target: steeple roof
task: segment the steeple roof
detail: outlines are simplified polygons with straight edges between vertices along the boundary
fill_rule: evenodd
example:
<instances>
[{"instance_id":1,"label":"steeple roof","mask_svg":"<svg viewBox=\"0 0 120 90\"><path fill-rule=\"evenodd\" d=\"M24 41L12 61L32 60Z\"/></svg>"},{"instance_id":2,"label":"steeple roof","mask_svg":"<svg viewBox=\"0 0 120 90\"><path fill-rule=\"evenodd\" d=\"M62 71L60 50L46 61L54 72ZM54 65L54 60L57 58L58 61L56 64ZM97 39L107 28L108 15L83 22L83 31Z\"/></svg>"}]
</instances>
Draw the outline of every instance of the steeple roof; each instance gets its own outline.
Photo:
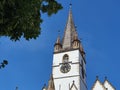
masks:
<instances>
[{"instance_id":1,"label":"steeple roof","mask_svg":"<svg viewBox=\"0 0 120 90\"><path fill-rule=\"evenodd\" d=\"M54 82L52 74L51 77L49 81L48 88L47 90L55 90L54 86Z\"/></svg>"},{"instance_id":2,"label":"steeple roof","mask_svg":"<svg viewBox=\"0 0 120 90\"><path fill-rule=\"evenodd\" d=\"M60 40L60 36L58 36L55 44L61 44Z\"/></svg>"},{"instance_id":3,"label":"steeple roof","mask_svg":"<svg viewBox=\"0 0 120 90\"><path fill-rule=\"evenodd\" d=\"M73 40L79 40L78 37L78 35L76 31L75 32L73 38Z\"/></svg>"},{"instance_id":4,"label":"steeple roof","mask_svg":"<svg viewBox=\"0 0 120 90\"><path fill-rule=\"evenodd\" d=\"M70 4L70 8L67 22L64 33L63 42L62 40L63 49L71 48L73 39L75 35L73 34L76 34L75 26L73 21L72 12L71 6Z\"/></svg>"}]
</instances>

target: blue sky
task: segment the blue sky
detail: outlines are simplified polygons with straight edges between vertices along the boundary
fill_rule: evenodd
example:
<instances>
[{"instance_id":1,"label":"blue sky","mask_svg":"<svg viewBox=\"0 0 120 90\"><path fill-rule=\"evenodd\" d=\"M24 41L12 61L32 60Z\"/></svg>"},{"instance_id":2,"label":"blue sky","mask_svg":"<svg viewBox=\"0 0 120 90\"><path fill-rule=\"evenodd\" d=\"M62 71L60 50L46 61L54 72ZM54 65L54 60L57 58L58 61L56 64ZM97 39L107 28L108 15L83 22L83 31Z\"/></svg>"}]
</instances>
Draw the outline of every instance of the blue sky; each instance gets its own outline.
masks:
<instances>
[{"instance_id":1,"label":"blue sky","mask_svg":"<svg viewBox=\"0 0 120 90\"><path fill-rule=\"evenodd\" d=\"M104 77L107 76L109 81L115 86L117 90L119 90L120 86L119 87L120 81L120 70L119 72L120 64L120 53L119 55L120 49L120 1L118 0L72 0L72 10L73 14L74 22L77 27L77 31L82 41L82 43L86 52L86 57L87 65L86 63L87 73L87 80L88 90L91 88L98 74L99 78L102 82L104 81ZM42 15L44 21L42 25L42 32L40 36L36 40L26 41L22 39L18 42L13 42L8 39L9 38L4 37L0 37L0 59L2 62L2 59L6 59L10 62L9 63L6 67L6 68L0 70L0 90L15 90L15 87L18 86L20 90L41 90L44 84L48 82L51 73L52 67L51 69L52 64L53 52L54 44L58 35L58 30L62 31L60 33L61 37L62 37L65 26L67 19L69 8L69 6L70 0L58 0L64 7L61 11L57 12L59 13L50 17L46 16L48 15Z\"/></svg>"}]
</instances>

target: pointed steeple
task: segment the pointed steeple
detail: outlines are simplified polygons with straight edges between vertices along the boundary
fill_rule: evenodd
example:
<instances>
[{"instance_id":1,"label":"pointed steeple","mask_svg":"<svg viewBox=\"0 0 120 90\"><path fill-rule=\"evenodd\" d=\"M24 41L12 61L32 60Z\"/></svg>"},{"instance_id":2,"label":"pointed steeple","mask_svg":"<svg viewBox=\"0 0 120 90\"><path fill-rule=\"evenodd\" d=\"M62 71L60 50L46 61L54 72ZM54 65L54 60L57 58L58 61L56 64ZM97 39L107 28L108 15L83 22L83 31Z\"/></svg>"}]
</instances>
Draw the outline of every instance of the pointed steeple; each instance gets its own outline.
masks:
<instances>
[{"instance_id":1,"label":"pointed steeple","mask_svg":"<svg viewBox=\"0 0 120 90\"><path fill-rule=\"evenodd\" d=\"M70 7L67 21L66 26L64 31L64 35L62 40L62 44L60 38L60 37L59 35L54 46L54 53L57 53L63 51L74 49L79 49L84 59L85 55L85 53L80 40L79 39L78 34L76 30L76 27L73 20L72 11L72 4L70 4Z\"/></svg>"},{"instance_id":2,"label":"pointed steeple","mask_svg":"<svg viewBox=\"0 0 120 90\"><path fill-rule=\"evenodd\" d=\"M74 40L78 40L78 35L76 31L75 32L73 39Z\"/></svg>"},{"instance_id":3,"label":"pointed steeple","mask_svg":"<svg viewBox=\"0 0 120 90\"><path fill-rule=\"evenodd\" d=\"M80 40L78 39L78 35L76 31L75 32L73 38L72 46L74 49L79 48L80 48Z\"/></svg>"},{"instance_id":4,"label":"pointed steeple","mask_svg":"<svg viewBox=\"0 0 120 90\"><path fill-rule=\"evenodd\" d=\"M56 44L60 44L60 36L58 36L56 42Z\"/></svg>"},{"instance_id":5,"label":"pointed steeple","mask_svg":"<svg viewBox=\"0 0 120 90\"><path fill-rule=\"evenodd\" d=\"M64 32L63 43L62 41L63 49L68 49L72 47L72 43L74 36L74 35L76 31L75 30L75 26L73 21L72 12L72 7L70 3L70 8L67 22L66 27Z\"/></svg>"},{"instance_id":6,"label":"pointed steeple","mask_svg":"<svg viewBox=\"0 0 120 90\"><path fill-rule=\"evenodd\" d=\"M45 83L44 86L42 89L43 90L47 90L47 87Z\"/></svg>"},{"instance_id":7,"label":"pointed steeple","mask_svg":"<svg viewBox=\"0 0 120 90\"><path fill-rule=\"evenodd\" d=\"M60 51L62 47L61 42L59 34L56 41L56 42L54 46L54 52L56 52Z\"/></svg>"},{"instance_id":8,"label":"pointed steeple","mask_svg":"<svg viewBox=\"0 0 120 90\"><path fill-rule=\"evenodd\" d=\"M51 77L49 81L48 88L47 90L55 90L53 77L51 74Z\"/></svg>"}]
</instances>

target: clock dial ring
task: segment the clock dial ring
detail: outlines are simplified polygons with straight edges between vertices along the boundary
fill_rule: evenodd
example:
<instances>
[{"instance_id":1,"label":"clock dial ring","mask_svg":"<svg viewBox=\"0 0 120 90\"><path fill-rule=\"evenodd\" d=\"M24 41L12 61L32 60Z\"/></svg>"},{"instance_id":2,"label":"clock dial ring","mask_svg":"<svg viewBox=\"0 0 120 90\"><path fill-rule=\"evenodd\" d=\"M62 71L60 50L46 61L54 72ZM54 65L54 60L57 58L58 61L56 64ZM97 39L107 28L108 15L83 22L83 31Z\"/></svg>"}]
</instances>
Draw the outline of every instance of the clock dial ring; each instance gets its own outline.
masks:
<instances>
[{"instance_id":1,"label":"clock dial ring","mask_svg":"<svg viewBox=\"0 0 120 90\"><path fill-rule=\"evenodd\" d=\"M62 63L61 68L60 66L60 71L63 73L68 73L70 71L71 67L69 63Z\"/></svg>"}]
</instances>

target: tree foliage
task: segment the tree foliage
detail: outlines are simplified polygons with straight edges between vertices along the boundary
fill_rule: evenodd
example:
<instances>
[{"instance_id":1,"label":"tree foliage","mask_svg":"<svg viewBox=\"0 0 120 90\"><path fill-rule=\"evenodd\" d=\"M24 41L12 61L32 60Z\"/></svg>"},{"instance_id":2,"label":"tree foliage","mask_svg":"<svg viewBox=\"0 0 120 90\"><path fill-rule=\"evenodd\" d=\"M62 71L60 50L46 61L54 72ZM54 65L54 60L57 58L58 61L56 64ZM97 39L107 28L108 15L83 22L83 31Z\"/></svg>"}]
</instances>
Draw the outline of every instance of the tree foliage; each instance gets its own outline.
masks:
<instances>
[{"instance_id":1,"label":"tree foliage","mask_svg":"<svg viewBox=\"0 0 120 90\"><path fill-rule=\"evenodd\" d=\"M6 36L10 38L10 40L17 41L15 40L20 40L21 36L22 36L27 40L29 40L33 38L35 39L39 36L41 32L41 28L40 26L43 20L42 21L41 14L43 13L47 13L49 17L50 16L53 14L55 14L59 11L58 10L62 9L62 7L60 3L59 3L55 0L0 0L0 36Z\"/></svg>"},{"instance_id":2,"label":"tree foliage","mask_svg":"<svg viewBox=\"0 0 120 90\"><path fill-rule=\"evenodd\" d=\"M0 65L0 69L5 67L8 63L8 61L7 60L3 60L3 61Z\"/></svg>"}]
</instances>

